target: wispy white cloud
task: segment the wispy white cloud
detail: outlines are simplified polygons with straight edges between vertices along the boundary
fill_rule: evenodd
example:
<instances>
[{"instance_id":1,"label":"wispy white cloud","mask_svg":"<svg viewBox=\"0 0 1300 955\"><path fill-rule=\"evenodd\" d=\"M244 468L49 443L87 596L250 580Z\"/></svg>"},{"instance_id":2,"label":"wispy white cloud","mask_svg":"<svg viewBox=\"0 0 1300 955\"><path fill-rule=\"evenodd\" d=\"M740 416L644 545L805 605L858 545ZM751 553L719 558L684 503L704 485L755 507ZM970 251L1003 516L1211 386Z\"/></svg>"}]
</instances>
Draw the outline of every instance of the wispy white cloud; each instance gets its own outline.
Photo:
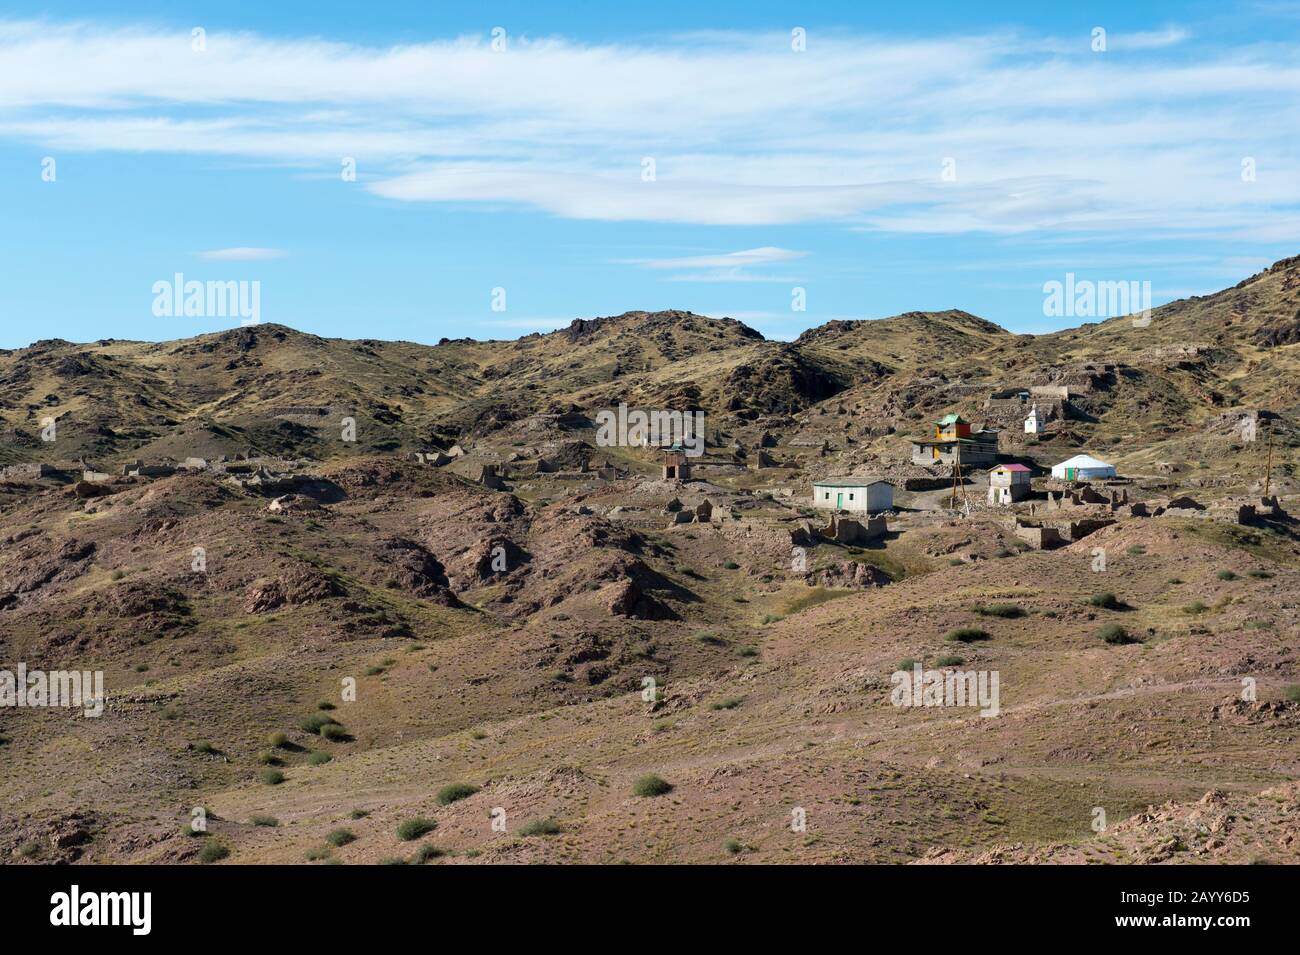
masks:
<instances>
[{"instance_id":1,"label":"wispy white cloud","mask_svg":"<svg viewBox=\"0 0 1300 955\"><path fill-rule=\"evenodd\" d=\"M760 271L765 266L793 261L804 257L807 253L775 247L761 247L727 253L666 258L628 260L628 264L634 264L650 270L670 270L677 274L671 276L672 281L736 282L789 281L787 278Z\"/></svg>"},{"instance_id":2,"label":"wispy white cloud","mask_svg":"<svg viewBox=\"0 0 1300 955\"><path fill-rule=\"evenodd\" d=\"M281 257L286 254L282 249L262 247L235 247L223 249L205 251L198 254L202 259L212 261L262 261Z\"/></svg>"},{"instance_id":3,"label":"wispy white cloud","mask_svg":"<svg viewBox=\"0 0 1300 955\"><path fill-rule=\"evenodd\" d=\"M1277 42L1245 48L1200 43L1181 25L1138 33L1109 32L1107 54L1090 52L1087 33L1070 37L1005 32L920 38L812 33L805 53L792 52L787 34L711 33L636 43L585 44L561 38L514 39L499 53L481 36L386 47L214 31L196 52L188 31L44 21L0 23L0 137L58 149L218 155L337 172L345 156L356 160L359 187L396 202L510 204L572 219L753 225L830 221L879 232L1258 236L1300 215L1300 161L1292 142L1300 121L1300 48ZM731 274L752 279L757 270L732 263L676 269L683 279ZM1240 176L1246 157L1258 164L1253 182ZM644 158L654 159L654 179L642 179Z\"/></svg>"}]
</instances>

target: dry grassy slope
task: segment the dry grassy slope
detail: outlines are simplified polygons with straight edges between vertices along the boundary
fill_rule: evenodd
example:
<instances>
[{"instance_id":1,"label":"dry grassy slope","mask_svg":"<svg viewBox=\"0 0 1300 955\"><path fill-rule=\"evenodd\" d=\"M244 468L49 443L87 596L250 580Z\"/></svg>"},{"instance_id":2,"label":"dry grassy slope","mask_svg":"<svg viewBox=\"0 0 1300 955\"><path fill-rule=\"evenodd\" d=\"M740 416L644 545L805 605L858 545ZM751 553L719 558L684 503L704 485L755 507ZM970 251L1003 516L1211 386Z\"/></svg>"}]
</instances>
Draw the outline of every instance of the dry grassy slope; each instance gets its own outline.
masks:
<instances>
[{"instance_id":1,"label":"dry grassy slope","mask_svg":"<svg viewBox=\"0 0 1300 955\"><path fill-rule=\"evenodd\" d=\"M724 428L747 439L746 422L765 415L768 430L789 429L782 416L802 415L795 428L828 409L850 408L871 425L911 433L939 412L955 408L978 420L984 395L1001 387L1053 381L1085 361L1118 362L1128 366L1113 385L1084 407L1087 415L1067 444L1105 450L1118 440L1142 463L1186 452L1181 446L1153 447L1185 436L1236 404L1265 404L1287 414L1300 410L1300 260L1292 258L1221 293L1163 305L1146 328L1122 318L1044 336L1017 336L965 312L911 313L877 321L835 322L807 331L794 343L769 342L739 322L678 312L638 312L574 323L561 331L509 341L446 340L434 347L402 342L328 340L271 324L158 344L110 341L81 345L52 341L0 354L0 460L40 460L53 453L36 439L40 421L47 414L60 420L59 458L230 453L245 448L318 457L420 446L431 440L489 436L503 424L529 413L630 402L704 408ZM267 419L277 406L323 405L356 416L360 425L358 448L343 447L330 429L312 429ZM1204 346L1196 355L1177 352L1187 343ZM1227 446L1210 448L1210 458L1229 454Z\"/></svg>"},{"instance_id":2,"label":"dry grassy slope","mask_svg":"<svg viewBox=\"0 0 1300 955\"><path fill-rule=\"evenodd\" d=\"M707 524L648 534L634 553L683 593L661 595L685 619L656 622L609 616L599 588L582 587L630 556L596 518L526 507L427 470L380 460L338 466L329 475L348 496L322 511L271 519L257 499L229 495L194 475L158 481L84 504L52 489L3 514L3 576L41 582L4 613L3 658L72 661L105 668L111 702L99 721L26 710L5 723L7 772L0 784L0 853L81 825L85 861L192 860L201 843L178 832L194 804L214 810L213 832L240 861L302 862L339 826L359 838L329 855L351 863L413 854L394 834L399 822L421 814L439 822L428 842L462 860L910 861L935 850L980 852L1004 844L1085 841L1094 805L1120 820L1151 802L1272 786L1300 772L1300 713L1284 708L1211 718L1214 706L1235 696L1241 675L1255 675L1267 703L1297 677L1296 542L1284 536L1157 519L1103 530L1074 548L957 566L923 556L963 534L975 553L997 529L923 528L856 558L910 566L918 576L866 593L812 590L788 575L788 550ZM951 711L899 710L887 705L888 674L907 657L931 664L955 652L971 667L1001 671L1003 716L993 721ZM380 544L396 536L418 541L438 558L471 609L446 608L409 590L413 579L381 564ZM358 699L333 711L352 739L330 743L295 727L350 674L359 680ZM330 578L344 592L253 611L248 598L271 579L315 579ZM529 557L502 582L474 579L475 546L487 537L511 539ZM258 756L272 730L289 734L281 786L260 783ZM97 545L92 556L45 581L41 563L67 538ZM654 771L676 786L659 800L632 796L632 780ZM974 622L989 630L992 639L965 647L943 641L948 630ZM1107 646L1097 631L1115 620L1145 639L1139 646ZM481 786L478 794L444 808L434 794L452 781ZM1016 602L1026 617L980 618L972 608L991 601ZM1113 589L1132 609L1100 612L1085 601L1100 588ZM666 700L652 711L637 692L645 675L658 678ZM562 831L555 837L519 835L525 823L553 816ZM195 540L208 547L209 572L196 580L187 559ZM1091 547L1102 545L1113 555L1107 575L1091 572ZM809 832L793 834L787 824L794 806L808 810ZM510 617L511 607L543 597L543 607L522 620ZM815 552L814 566L847 558L841 547ZM507 810L507 832L489 828L491 808ZM308 751L329 753L332 763L307 765ZM253 815L276 816L276 829L252 825Z\"/></svg>"}]
</instances>

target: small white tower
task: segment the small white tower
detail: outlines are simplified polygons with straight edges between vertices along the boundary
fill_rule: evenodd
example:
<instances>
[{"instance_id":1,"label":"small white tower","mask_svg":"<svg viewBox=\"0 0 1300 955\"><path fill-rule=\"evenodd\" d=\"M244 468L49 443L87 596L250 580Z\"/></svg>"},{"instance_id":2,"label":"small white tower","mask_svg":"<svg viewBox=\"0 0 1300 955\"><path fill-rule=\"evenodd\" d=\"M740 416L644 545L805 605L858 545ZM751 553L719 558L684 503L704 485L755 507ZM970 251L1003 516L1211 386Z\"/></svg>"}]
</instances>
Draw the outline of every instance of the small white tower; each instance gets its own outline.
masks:
<instances>
[{"instance_id":1,"label":"small white tower","mask_svg":"<svg viewBox=\"0 0 1300 955\"><path fill-rule=\"evenodd\" d=\"M1042 423L1039 417L1035 403L1031 407L1031 411L1024 423L1024 432L1027 434L1038 434Z\"/></svg>"}]
</instances>

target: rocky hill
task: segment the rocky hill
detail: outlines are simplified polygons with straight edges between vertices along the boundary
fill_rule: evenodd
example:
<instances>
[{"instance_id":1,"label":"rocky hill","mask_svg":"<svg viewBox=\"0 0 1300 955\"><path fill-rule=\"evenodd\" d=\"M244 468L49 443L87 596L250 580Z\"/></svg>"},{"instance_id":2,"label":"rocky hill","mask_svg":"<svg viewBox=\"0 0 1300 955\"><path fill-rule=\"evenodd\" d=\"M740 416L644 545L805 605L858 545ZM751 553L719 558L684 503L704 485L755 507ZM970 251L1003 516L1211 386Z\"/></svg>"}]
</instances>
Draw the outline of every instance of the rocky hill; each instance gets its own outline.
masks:
<instances>
[{"instance_id":1,"label":"rocky hill","mask_svg":"<svg viewBox=\"0 0 1300 955\"><path fill-rule=\"evenodd\" d=\"M106 700L98 717L59 707L0 708L0 858L7 862L997 862L1294 862L1300 715L1300 531L1295 470L1297 269L1289 259L1225 292L1156 309L1148 326L1121 319L1045 336L1018 336L958 310L825 325L784 344L737 323L679 312L631 312L513 341L339 342L268 324L168 343L47 341L0 355L0 464L15 466L0 475L0 667L102 672ZM1042 466L1082 448L1106 453L1125 477L1091 499L1023 502L1017 510L948 507L939 491L899 489L884 530L868 540L844 534L807 497L811 478L907 467L907 436L954 409L977 422L1005 422L1000 454ZM663 480L652 448L598 446L590 416L621 404L706 412L709 444L689 480ZM999 675L998 712L897 702L897 675L917 672ZM1040 436L1017 430L1021 390L1062 413ZM1061 547L1036 549L1023 521L1064 524ZM1259 500L1267 454L1277 508Z\"/></svg>"}]
</instances>

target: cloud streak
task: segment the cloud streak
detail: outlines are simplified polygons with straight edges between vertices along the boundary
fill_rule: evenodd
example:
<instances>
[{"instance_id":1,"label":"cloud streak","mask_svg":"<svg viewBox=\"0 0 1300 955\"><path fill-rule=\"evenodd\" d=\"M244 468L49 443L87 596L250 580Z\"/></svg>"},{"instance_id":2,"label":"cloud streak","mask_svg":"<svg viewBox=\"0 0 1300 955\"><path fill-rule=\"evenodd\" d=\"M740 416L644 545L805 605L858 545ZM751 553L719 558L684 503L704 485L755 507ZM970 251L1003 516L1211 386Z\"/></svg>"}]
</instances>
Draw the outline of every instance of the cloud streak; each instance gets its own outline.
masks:
<instances>
[{"instance_id":1,"label":"cloud streak","mask_svg":"<svg viewBox=\"0 0 1300 955\"><path fill-rule=\"evenodd\" d=\"M1108 36L1109 53L1091 53L1087 37L1036 37L1005 32L924 39L811 32L806 52L792 52L788 35L717 33L674 37L654 43L586 44L563 38L514 39L499 53L481 36L386 47L231 33L208 33L203 51L194 50L188 32L86 23L0 22L0 137L60 150L216 155L337 172L343 157L356 159L359 187L389 201L507 205L572 219L754 226L824 221L891 233L1055 233L1250 236L1300 214L1300 161L1292 146L1300 115L1300 49L1279 43L1247 49L1201 44L1183 27ZM710 265L714 275L752 275L740 262ZM1241 163L1255 160L1256 179L1242 179ZM655 177L642 179L645 158L654 159ZM696 267L669 266L687 275L711 274Z\"/></svg>"}]
</instances>

